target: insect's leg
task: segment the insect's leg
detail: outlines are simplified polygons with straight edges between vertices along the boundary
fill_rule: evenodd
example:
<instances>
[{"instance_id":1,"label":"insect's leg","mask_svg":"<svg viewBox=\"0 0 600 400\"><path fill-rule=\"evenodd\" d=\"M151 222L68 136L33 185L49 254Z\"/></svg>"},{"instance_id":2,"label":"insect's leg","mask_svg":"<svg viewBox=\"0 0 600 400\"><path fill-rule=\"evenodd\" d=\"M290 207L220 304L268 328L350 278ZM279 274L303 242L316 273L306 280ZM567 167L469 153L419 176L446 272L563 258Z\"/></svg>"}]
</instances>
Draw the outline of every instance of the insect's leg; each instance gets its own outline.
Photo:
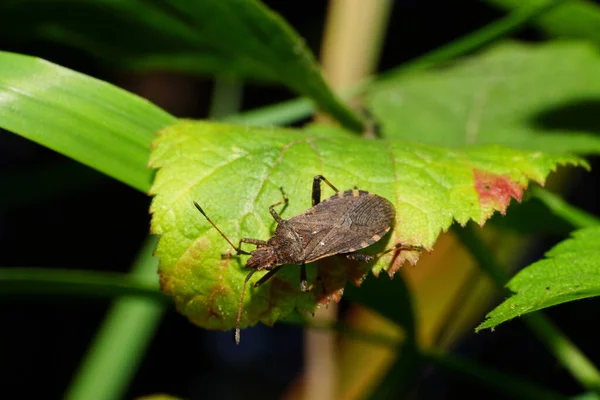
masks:
<instances>
[{"instance_id":1,"label":"insect's leg","mask_svg":"<svg viewBox=\"0 0 600 400\"><path fill-rule=\"evenodd\" d=\"M308 287L307 278L306 268L305 263L302 263L300 269L300 287L302 292L306 292L310 290L312 287L310 288Z\"/></svg>"},{"instance_id":2,"label":"insect's leg","mask_svg":"<svg viewBox=\"0 0 600 400\"><path fill-rule=\"evenodd\" d=\"M385 254L392 251L397 250L407 250L422 251L423 248L420 246L410 245L398 243L394 246L386 250L374 255L370 255L361 253L353 253L345 254L344 256L349 259L357 261L365 262L369 262L380 257Z\"/></svg>"},{"instance_id":3,"label":"insect's leg","mask_svg":"<svg viewBox=\"0 0 600 400\"><path fill-rule=\"evenodd\" d=\"M236 255L245 254L243 255L248 255L252 253L250 253L241 249L242 242L243 243L247 243L256 245L258 247L263 246L267 244L266 241L261 240L257 239L247 238L241 238L236 249ZM223 254L221 259L227 259L231 258L231 254Z\"/></svg>"},{"instance_id":4,"label":"insect's leg","mask_svg":"<svg viewBox=\"0 0 600 400\"><path fill-rule=\"evenodd\" d=\"M312 197L312 205L314 206L320 203L321 199L321 189L320 182L323 181L331 188L336 192L336 193L340 191L328 181L325 177L321 175L318 175L313 178Z\"/></svg>"},{"instance_id":5,"label":"insect's leg","mask_svg":"<svg viewBox=\"0 0 600 400\"><path fill-rule=\"evenodd\" d=\"M267 244L267 242L262 240L249 238L241 238L239 242L238 248L241 249L241 244L244 243L252 244L257 246L258 247L263 246Z\"/></svg>"},{"instance_id":6,"label":"insect's leg","mask_svg":"<svg viewBox=\"0 0 600 400\"><path fill-rule=\"evenodd\" d=\"M351 260L365 262L369 262L373 260L377 257L376 255L372 255L360 253L351 253L343 255L347 258Z\"/></svg>"},{"instance_id":7,"label":"insect's leg","mask_svg":"<svg viewBox=\"0 0 600 400\"><path fill-rule=\"evenodd\" d=\"M236 247L234 245L227 237L216 225L208 216L204 211L199 205L198 203L194 201L194 205L207 220L218 232L231 246L236 252L238 254L243 254L247 255L251 254L241 249L240 246Z\"/></svg>"},{"instance_id":8,"label":"insect's leg","mask_svg":"<svg viewBox=\"0 0 600 400\"><path fill-rule=\"evenodd\" d=\"M281 223L282 219L277 213L274 209L274 207L275 207L282 204L286 204L288 203L288 199L287 195L284 190L282 186L280 188L283 198L282 200L276 203L269 206L269 211L277 223Z\"/></svg>"},{"instance_id":9,"label":"insect's leg","mask_svg":"<svg viewBox=\"0 0 600 400\"><path fill-rule=\"evenodd\" d=\"M315 282L308 287L305 291L305 292L309 292L312 291L315 286L319 284L321 285L322 293L321 293L323 297L325 297L327 292L326 291L325 283L321 275L317 275Z\"/></svg>"},{"instance_id":10,"label":"insect's leg","mask_svg":"<svg viewBox=\"0 0 600 400\"><path fill-rule=\"evenodd\" d=\"M300 269L300 278L301 282L300 286L302 291L305 292L310 291L311 288L308 287L306 273L306 267L303 262ZM268 280L284 266L282 265L278 265L272 269L266 274L258 281L254 285L254 287L258 287Z\"/></svg>"},{"instance_id":11,"label":"insect's leg","mask_svg":"<svg viewBox=\"0 0 600 400\"><path fill-rule=\"evenodd\" d=\"M247 284L247 283L255 272L257 271L255 270L251 270L247 275L244 282L240 298L240 300L237 318L236 323L235 334L234 338L235 338L236 345L240 343L240 330L241 317L243 305L243 300Z\"/></svg>"},{"instance_id":12,"label":"insect's leg","mask_svg":"<svg viewBox=\"0 0 600 400\"><path fill-rule=\"evenodd\" d=\"M267 281L285 265L284 263L283 265L279 265L268 271L268 273L266 274L254 284L254 287L258 287Z\"/></svg>"}]
</instances>

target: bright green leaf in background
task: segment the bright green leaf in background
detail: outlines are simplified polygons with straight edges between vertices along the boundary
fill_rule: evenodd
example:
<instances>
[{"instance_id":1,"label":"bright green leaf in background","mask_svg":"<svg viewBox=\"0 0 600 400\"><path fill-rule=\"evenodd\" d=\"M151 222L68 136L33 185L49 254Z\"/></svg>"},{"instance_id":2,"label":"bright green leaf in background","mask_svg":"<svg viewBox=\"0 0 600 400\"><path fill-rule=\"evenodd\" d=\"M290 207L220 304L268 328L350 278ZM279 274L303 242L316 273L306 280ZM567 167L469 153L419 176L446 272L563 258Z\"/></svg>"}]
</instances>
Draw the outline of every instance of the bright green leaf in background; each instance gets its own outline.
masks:
<instances>
[{"instance_id":1,"label":"bright green leaf in background","mask_svg":"<svg viewBox=\"0 0 600 400\"><path fill-rule=\"evenodd\" d=\"M559 43L537 46L509 43L494 47L478 55L464 59L447 68L404 75L400 74L382 80L370 89L366 100L381 126L384 137L397 139L416 140L426 143L455 147L464 145L494 143L516 148L553 152L570 151L589 154L600 152L600 140L596 134L600 126L592 110L597 107L600 96L600 54L592 45L581 43Z\"/></svg>"},{"instance_id":2,"label":"bright green leaf in background","mask_svg":"<svg viewBox=\"0 0 600 400\"><path fill-rule=\"evenodd\" d=\"M7 38L25 29L42 38L77 47L100 58L109 65L138 70L176 71L185 73L240 77L281 83L299 94L307 96L349 129L359 130L363 127L360 119L332 93L322 77L319 67L303 40L283 19L257 0L204 0L200 1L172 0L156 3L137 0L99 0L55 2L21 0L5 2L0 6L0 34ZM32 7L46 12L30 13Z\"/></svg>"},{"instance_id":3,"label":"bright green leaf in background","mask_svg":"<svg viewBox=\"0 0 600 400\"><path fill-rule=\"evenodd\" d=\"M379 250L398 242L423 246L430 250L441 230L447 229L454 220L462 224L472 219L481 224L496 210L504 211L512 198L519 200L530 179L543 184L547 175L560 164L586 165L580 158L567 155L548 155L493 146L474 146L451 150L437 146L401 141L358 139L349 135L325 135L322 130L261 129L232 125L184 121L162 130L154 144L150 165L158 170L151 193L155 195L152 205L152 232L162 236L157 249L162 290L175 297L179 310L200 326L223 329L232 328L236 317L237 302L246 272L242 268L246 258L223 259L222 255L230 251L227 244L192 205L196 200L224 232L235 242L244 236L267 240L275 225L267 207L281 199L280 185L287 191L291 202L281 215L288 218L310 207L311 183L314 175L323 174L341 190L356 186L388 198L396 207L396 226L391 236L375 246ZM297 307L302 311L311 311L322 298L322 291L299 292L299 267L288 266L267 284L249 291L246 297L243 326L260 321L271 324ZM392 275L406 259L414 263L418 257L417 252L403 252L392 261L392 253L385 256L371 267L376 274L383 269ZM346 280L325 268L320 271L327 293L334 294L344 287ZM359 281L363 271L348 270L352 280ZM338 275L345 272L337 267Z\"/></svg>"},{"instance_id":4,"label":"bright green leaf in background","mask_svg":"<svg viewBox=\"0 0 600 400\"><path fill-rule=\"evenodd\" d=\"M566 302L600 295L600 227L596 226L575 231L572 238L563 241L546 253L546 259L536 262L525 268L509 281L508 288L515 293L487 315L488 319L476 328L479 330L494 327L513 318L541 309Z\"/></svg>"}]
</instances>

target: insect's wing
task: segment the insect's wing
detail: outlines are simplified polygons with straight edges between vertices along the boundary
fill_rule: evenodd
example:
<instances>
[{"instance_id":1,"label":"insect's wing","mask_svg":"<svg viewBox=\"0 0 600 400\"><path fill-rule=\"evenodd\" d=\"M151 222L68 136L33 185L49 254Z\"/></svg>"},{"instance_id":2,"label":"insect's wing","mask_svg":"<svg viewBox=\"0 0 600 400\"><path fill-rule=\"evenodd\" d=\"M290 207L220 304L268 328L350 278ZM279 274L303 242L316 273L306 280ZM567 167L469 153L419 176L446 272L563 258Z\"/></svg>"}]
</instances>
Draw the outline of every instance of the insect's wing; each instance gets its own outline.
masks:
<instances>
[{"instance_id":1,"label":"insect's wing","mask_svg":"<svg viewBox=\"0 0 600 400\"><path fill-rule=\"evenodd\" d=\"M391 229L395 213L393 205L385 199L365 191L349 190L335 195L303 213L291 218L290 221L303 242L305 260L309 262L335 254L352 252L366 247L376 242Z\"/></svg>"}]
</instances>

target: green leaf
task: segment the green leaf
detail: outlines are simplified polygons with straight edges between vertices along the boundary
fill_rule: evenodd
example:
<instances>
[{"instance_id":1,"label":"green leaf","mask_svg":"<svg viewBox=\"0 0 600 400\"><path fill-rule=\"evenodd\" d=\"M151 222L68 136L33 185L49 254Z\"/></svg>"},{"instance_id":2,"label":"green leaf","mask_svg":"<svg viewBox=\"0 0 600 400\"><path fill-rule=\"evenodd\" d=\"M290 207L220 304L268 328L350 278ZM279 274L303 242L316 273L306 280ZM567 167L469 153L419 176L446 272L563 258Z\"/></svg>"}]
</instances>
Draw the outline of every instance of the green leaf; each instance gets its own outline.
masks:
<instances>
[{"instance_id":1,"label":"green leaf","mask_svg":"<svg viewBox=\"0 0 600 400\"><path fill-rule=\"evenodd\" d=\"M175 122L175 118L142 98L109 84L37 58L0 51L0 127L11 131L72 158L142 191L148 192L153 172L146 168L149 147L153 138L153 133L165 126Z\"/></svg>"},{"instance_id":2,"label":"green leaf","mask_svg":"<svg viewBox=\"0 0 600 400\"><path fill-rule=\"evenodd\" d=\"M477 331L487 328L493 328L501 323L522 315L545 308L566 302L600 295L600 226L578 230L573 233L573 238L563 241L546 253L546 259L536 262L525 268L509 281L508 288L515 294L489 313L486 320L476 328Z\"/></svg>"},{"instance_id":3,"label":"green leaf","mask_svg":"<svg viewBox=\"0 0 600 400\"><path fill-rule=\"evenodd\" d=\"M586 39L592 41L597 45L600 45L600 32L597 28L600 24L600 8L596 2L584 0L572 0L564 2L550 11L533 20L533 25L539 28L552 36L562 38L569 38ZM515 10L523 7L523 1L519 0L488 0L487 2L500 8L511 10ZM539 5L549 5L556 2L556 0L536 0L527 2L529 6L533 3Z\"/></svg>"},{"instance_id":4,"label":"green leaf","mask_svg":"<svg viewBox=\"0 0 600 400\"><path fill-rule=\"evenodd\" d=\"M357 131L363 130L361 119L337 98L324 81L314 57L303 40L286 21L257 0L207 0L191 2L186 0L169 0L160 5L138 0L117 1L113 0L91 0L86 2L76 1L50 2L30 1L10 3L0 9L0 20L8 36L22 31L24 25L44 38L75 46L96 56L101 56L107 63L137 70L165 70L196 74L225 75L276 82L285 85L297 93L310 97L324 110L350 129ZM40 11L32 14L32 8Z\"/></svg>"},{"instance_id":5,"label":"green leaf","mask_svg":"<svg viewBox=\"0 0 600 400\"><path fill-rule=\"evenodd\" d=\"M507 43L456 63L449 68L410 74L396 74L372 87L366 99L375 117L381 124L383 136L388 138L414 140L426 143L456 147L467 145L495 143L511 147L557 153L573 151L584 154L600 153L600 137L591 134L599 130L595 111L600 97L600 56L594 46L574 43L554 43L538 46Z\"/></svg>"},{"instance_id":6,"label":"green leaf","mask_svg":"<svg viewBox=\"0 0 600 400\"><path fill-rule=\"evenodd\" d=\"M561 164L586 165L580 158L567 155L554 156L493 146L475 146L452 150L413 142L353 138L349 133L329 135L332 130L313 127L303 130L253 128L224 124L183 121L161 131L155 142L150 165L158 170L151 193L157 196L152 201L152 232L162 235L156 253L160 259L161 289L174 296L179 309L197 324L210 328L226 329L233 327L243 280L245 257L222 258L230 249L227 244L194 207L193 201L197 201L220 228L234 241L247 237L267 240L276 224L267 211L269 206L281 199L280 186L284 187L290 198L289 206L279 211L285 219L309 208L313 175L323 174L342 190L356 186L390 199L396 208L396 224L394 232L368 250L373 253L395 243L419 245L430 250L441 230L446 230L454 220L464 225L470 218L481 224L496 210L503 212L512 198L519 200L530 179L542 184L548 173ZM321 290L299 293L299 267L285 267L270 283L248 291L245 301L243 326L261 321L270 324L296 307L303 311L312 310L317 302L324 300ZM326 294L338 296L347 276L354 282L360 281L365 268L321 268ZM389 253L371 266L376 275L383 269L392 275L405 260L416 262L417 252L406 251L394 257ZM309 280L315 280L316 268L312 265ZM334 194L325 187L324 198Z\"/></svg>"}]
</instances>

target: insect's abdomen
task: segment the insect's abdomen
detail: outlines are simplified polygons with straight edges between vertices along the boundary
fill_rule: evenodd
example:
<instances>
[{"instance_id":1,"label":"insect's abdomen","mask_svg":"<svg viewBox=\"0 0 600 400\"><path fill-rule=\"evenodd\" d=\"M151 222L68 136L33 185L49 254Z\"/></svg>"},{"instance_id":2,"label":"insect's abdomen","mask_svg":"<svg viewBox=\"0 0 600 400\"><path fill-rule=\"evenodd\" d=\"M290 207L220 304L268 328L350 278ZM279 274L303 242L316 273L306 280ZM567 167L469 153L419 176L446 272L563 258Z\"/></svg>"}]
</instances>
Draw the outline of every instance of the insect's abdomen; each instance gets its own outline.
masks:
<instances>
[{"instance_id":1,"label":"insect's abdomen","mask_svg":"<svg viewBox=\"0 0 600 400\"><path fill-rule=\"evenodd\" d=\"M395 208L388 200L368 192L354 189L338 193L303 213L293 217L289 220L303 241L304 253L307 262L335 254L346 253L362 249L380 240L392 227L395 215Z\"/></svg>"}]
</instances>

